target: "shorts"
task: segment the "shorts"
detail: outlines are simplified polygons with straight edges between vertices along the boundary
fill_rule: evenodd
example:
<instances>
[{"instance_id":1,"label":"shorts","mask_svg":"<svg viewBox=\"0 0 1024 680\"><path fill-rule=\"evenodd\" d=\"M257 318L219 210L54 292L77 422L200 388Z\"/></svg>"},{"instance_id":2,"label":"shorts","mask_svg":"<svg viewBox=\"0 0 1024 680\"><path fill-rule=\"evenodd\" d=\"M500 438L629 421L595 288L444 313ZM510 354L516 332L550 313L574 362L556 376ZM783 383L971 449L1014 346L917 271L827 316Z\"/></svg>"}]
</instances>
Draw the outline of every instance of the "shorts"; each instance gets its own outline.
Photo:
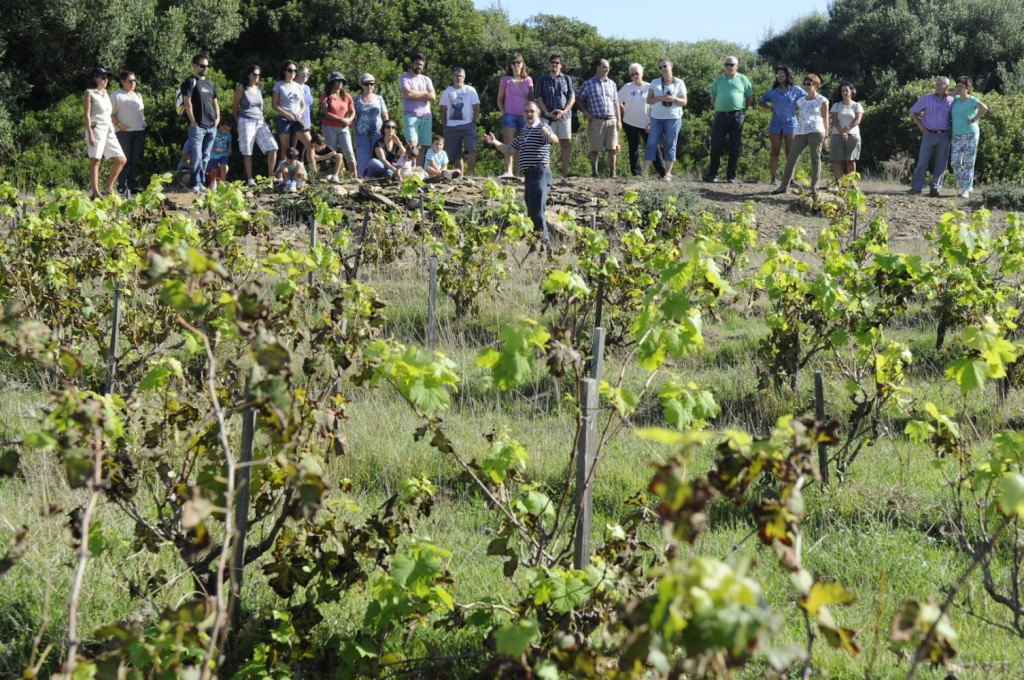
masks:
<instances>
[{"instance_id":1,"label":"shorts","mask_svg":"<svg viewBox=\"0 0 1024 680\"><path fill-rule=\"evenodd\" d=\"M443 131L446 147L452 160L457 160L462 158L463 154L463 148L467 152L475 152L477 149L477 140L478 136L476 124L471 123L461 125L445 127Z\"/></svg>"},{"instance_id":2,"label":"shorts","mask_svg":"<svg viewBox=\"0 0 1024 680\"><path fill-rule=\"evenodd\" d=\"M525 118L522 114L514 114L506 113L502 115L502 129L515 129L517 133L525 129L526 125Z\"/></svg>"},{"instance_id":3,"label":"shorts","mask_svg":"<svg viewBox=\"0 0 1024 680\"><path fill-rule=\"evenodd\" d=\"M282 116L276 116L276 127L278 135L294 135L300 133L309 129L303 121L293 121Z\"/></svg>"},{"instance_id":4,"label":"shorts","mask_svg":"<svg viewBox=\"0 0 1024 680\"><path fill-rule=\"evenodd\" d=\"M238 144L241 155L246 156L251 156L255 145L259 146L260 150L265 154L278 149L278 145L266 122L262 120L241 118L238 122Z\"/></svg>"},{"instance_id":5,"label":"shorts","mask_svg":"<svg viewBox=\"0 0 1024 680\"><path fill-rule=\"evenodd\" d=\"M405 132L407 142L412 143L417 143L423 145L429 145L432 138L432 117L420 117L408 114L403 114L403 125Z\"/></svg>"},{"instance_id":6,"label":"shorts","mask_svg":"<svg viewBox=\"0 0 1024 680\"><path fill-rule=\"evenodd\" d=\"M588 131L588 139L591 152L599 152L603 150L615 150L619 143L618 138L618 131L616 118L603 119L593 118L589 120Z\"/></svg>"},{"instance_id":7,"label":"shorts","mask_svg":"<svg viewBox=\"0 0 1024 680\"><path fill-rule=\"evenodd\" d=\"M124 157L124 153L113 129L102 125L93 127L93 136L96 143L93 147L88 145L88 134L85 135L88 157L92 159Z\"/></svg>"},{"instance_id":8,"label":"shorts","mask_svg":"<svg viewBox=\"0 0 1024 680\"><path fill-rule=\"evenodd\" d=\"M345 163L350 165L355 163L355 155L352 143L351 134L348 127L334 126L323 125L322 129L322 133L325 139L326 145L341 153L344 159Z\"/></svg>"},{"instance_id":9,"label":"shorts","mask_svg":"<svg viewBox=\"0 0 1024 680\"><path fill-rule=\"evenodd\" d=\"M211 157L208 162L207 167L207 172L209 173L218 171L222 166L228 166L228 157Z\"/></svg>"},{"instance_id":10,"label":"shorts","mask_svg":"<svg viewBox=\"0 0 1024 680\"><path fill-rule=\"evenodd\" d=\"M797 119L794 117L784 119L773 117L770 122L769 127L769 133L773 134L790 135L795 134L797 127Z\"/></svg>"},{"instance_id":11,"label":"shorts","mask_svg":"<svg viewBox=\"0 0 1024 680\"><path fill-rule=\"evenodd\" d=\"M544 121L560 140L571 140L572 114L568 112L562 119L555 121L545 118Z\"/></svg>"},{"instance_id":12,"label":"shorts","mask_svg":"<svg viewBox=\"0 0 1024 680\"><path fill-rule=\"evenodd\" d=\"M859 135L848 135L847 140L843 141L841 135L833 134L830 139L830 147L829 151L830 157L830 161L834 162L843 161L854 161L859 160L861 149L861 140Z\"/></svg>"}]
</instances>

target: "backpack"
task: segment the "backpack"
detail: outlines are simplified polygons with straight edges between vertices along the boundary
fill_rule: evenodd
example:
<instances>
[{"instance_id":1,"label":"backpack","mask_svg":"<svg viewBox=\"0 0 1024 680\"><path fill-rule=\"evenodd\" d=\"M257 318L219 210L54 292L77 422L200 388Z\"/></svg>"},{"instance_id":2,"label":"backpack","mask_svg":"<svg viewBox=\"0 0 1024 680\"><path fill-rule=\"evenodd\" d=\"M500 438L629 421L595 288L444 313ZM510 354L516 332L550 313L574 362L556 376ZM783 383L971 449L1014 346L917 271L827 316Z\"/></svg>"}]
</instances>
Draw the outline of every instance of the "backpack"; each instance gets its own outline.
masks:
<instances>
[{"instance_id":1,"label":"backpack","mask_svg":"<svg viewBox=\"0 0 1024 680\"><path fill-rule=\"evenodd\" d=\"M185 85L191 80L195 79L195 76L190 76L178 87L177 94L175 101L175 111L177 116L183 117L185 116L184 109L184 104L185 96L183 92Z\"/></svg>"}]
</instances>

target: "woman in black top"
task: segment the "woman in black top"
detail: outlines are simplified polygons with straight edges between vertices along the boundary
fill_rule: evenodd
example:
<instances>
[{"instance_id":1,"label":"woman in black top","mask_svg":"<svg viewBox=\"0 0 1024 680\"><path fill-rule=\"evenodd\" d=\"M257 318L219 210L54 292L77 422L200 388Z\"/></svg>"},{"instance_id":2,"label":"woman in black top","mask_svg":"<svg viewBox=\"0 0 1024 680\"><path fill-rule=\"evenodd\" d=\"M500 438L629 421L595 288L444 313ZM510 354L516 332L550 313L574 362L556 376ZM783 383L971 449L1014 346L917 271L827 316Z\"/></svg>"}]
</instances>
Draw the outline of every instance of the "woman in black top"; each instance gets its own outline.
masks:
<instances>
[{"instance_id":1,"label":"woman in black top","mask_svg":"<svg viewBox=\"0 0 1024 680\"><path fill-rule=\"evenodd\" d=\"M397 134L397 124L393 121L389 120L384 123L382 130L383 136L374 143L373 150L374 157L370 161L367 167L367 176L371 177L396 176L398 172L397 162L405 153L405 148L402 144Z\"/></svg>"}]
</instances>

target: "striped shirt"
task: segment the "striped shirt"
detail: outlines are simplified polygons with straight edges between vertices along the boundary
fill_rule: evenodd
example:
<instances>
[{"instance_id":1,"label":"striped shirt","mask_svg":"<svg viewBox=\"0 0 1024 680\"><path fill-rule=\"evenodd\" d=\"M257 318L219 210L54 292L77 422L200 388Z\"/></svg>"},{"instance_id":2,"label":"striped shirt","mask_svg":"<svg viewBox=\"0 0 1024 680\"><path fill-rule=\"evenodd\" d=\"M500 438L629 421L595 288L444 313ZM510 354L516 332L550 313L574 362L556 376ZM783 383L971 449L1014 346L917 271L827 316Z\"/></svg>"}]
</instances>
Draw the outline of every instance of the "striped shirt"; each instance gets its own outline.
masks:
<instances>
[{"instance_id":1,"label":"striped shirt","mask_svg":"<svg viewBox=\"0 0 1024 680\"><path fill-rule=\"evenodd\" d=\"M941 131L949 130L951 126L951 111L953 104L953 96L947 95L941 99L933 92L921 97L909 110L911 114L924 112L921 118L922 125L928 130Z\"/></svg>"},{"instance_id":2,"label":"striped shirt","mask_svg":"<svg viewBox=\"0 0 1024 680\"><path fill-rule=\"evenodd\" d=\"M526 128L520 132L510 145L511 149L519 151L518 158L518 171L523 174L527 172L549 164L550 141L545 132L543 124L538 122L534 126Z\"/></svg>"},{"instance_id":3,"label":"striped shirt","mask_svg":"<svg viewBox=\"0 0 1024 680\"><path fill-rule=\"evenodd\" d=\"M583 102L586 111L594 118L607 119L616 118L616 111L618 103L618 92L615 82L609 78L600 81L596 76L585 81L582 85L578 94L579 100Z\"/></svg>"}]
</instances>

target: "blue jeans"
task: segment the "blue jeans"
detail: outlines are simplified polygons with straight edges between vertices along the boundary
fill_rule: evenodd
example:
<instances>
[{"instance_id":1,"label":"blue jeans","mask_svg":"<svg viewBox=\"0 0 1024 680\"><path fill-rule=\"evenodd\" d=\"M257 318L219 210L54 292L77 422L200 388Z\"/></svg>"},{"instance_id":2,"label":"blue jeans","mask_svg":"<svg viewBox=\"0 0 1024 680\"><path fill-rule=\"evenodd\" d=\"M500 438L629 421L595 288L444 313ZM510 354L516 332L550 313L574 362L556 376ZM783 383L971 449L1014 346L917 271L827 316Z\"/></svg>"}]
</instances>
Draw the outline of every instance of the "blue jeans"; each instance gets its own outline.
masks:
<instances>
[{"instance_id":1,"label":"blue jeans","mask_svg":"<svg viewBox=\"0 0 1024 680\"><path fill-rule=\"evenodd\" d=\"M654 161L663 135L665 139L663 157L665 162L675 162L677 143L682 121L680 118L658 119L652 117L645 155L645 161Z\"/></svg>"},{"instance_id":2,"label":"blue jeans","mask_svg":"<svg viewBox=\"0 0 1024 680\"><path fill-rule=\"evenodd\" d=\"M377 132L366 135L357 133L354 136L357 166L357 177L365 177L367 173L367 168L373 156L373 146L378 139L382 136L380 132Z\"/></svg>"},{"instance_id":3,"label":"blue jeans","mask_svg":"<svg viewBox=\"0 0 1024 680\"><path fill-rule=\"evenodd\" d=\"M139 189L138 178L145 140L145 129L136 131L117 131L116 135L127 160L126 165L118 179L118 190L123 193L127 188L134 192Z\"/></svg>"},{"instance_id":4,"label":"blue jeans","mask_svg":"<svg viewBox=\"0 0 1024 680\"><path fill-rule=\"evenodd\" d=\"M395 173L377 158L373 158L368 163L365 177L375 178L387 176L392 178Z\"/></svg>"},{"instance_id":5,"label":"blue jeans","mask_svg":"<svg viewBox=\"0 0 1024 680\"><path fill-rule=\"evenodd\" d=\"M553 177L549 166L545 165L527 170L525 174L524 196L528 215L534 224L535 230L546 240L549 236L545 215L545 208L552 183Z\"/></svg>"},{"instance_id":6,"label":"blue jeans","mask_svg":"<svg viewBox=\"0 0 1024 680\"><path fill-rule=\"evenodd\" d=\"M191 143L190 172L193 187L200 186L205 186L205 177L213 145L216 130L215 126L205 127L196 125L188 128L188 136Z\"/></svg>"},{"instance_id":7,"label":"blue jeans","mask_svg":"<svg viewBox=\"0 0 1024 680\"><path fill-rule=\"evenodd\" d=\"M730 140L729 154L727 170L727 179L735 179L742 141L742 130L745 119L745 111L716 112L712 127L711 136L710 165L707 177L712 178L717 176L720 166L721 155L724 149L726 137Z\"/></svg>"},{"instance_id":8,"label":"blue jeans","mask_svg":"<svg viewBox=\"0 0 1024 680\"><path fill-rule=\"evenodd\" d=\"M932 177L931 188L937 190L942 188L943 178L948 166L951 135L949 130L937 132L928 132L923 135L915 172L912 182L912 188L919 191L923 190L929 165L934 154L934 166L932 170Z\"/></svg>"}]
</instances>

